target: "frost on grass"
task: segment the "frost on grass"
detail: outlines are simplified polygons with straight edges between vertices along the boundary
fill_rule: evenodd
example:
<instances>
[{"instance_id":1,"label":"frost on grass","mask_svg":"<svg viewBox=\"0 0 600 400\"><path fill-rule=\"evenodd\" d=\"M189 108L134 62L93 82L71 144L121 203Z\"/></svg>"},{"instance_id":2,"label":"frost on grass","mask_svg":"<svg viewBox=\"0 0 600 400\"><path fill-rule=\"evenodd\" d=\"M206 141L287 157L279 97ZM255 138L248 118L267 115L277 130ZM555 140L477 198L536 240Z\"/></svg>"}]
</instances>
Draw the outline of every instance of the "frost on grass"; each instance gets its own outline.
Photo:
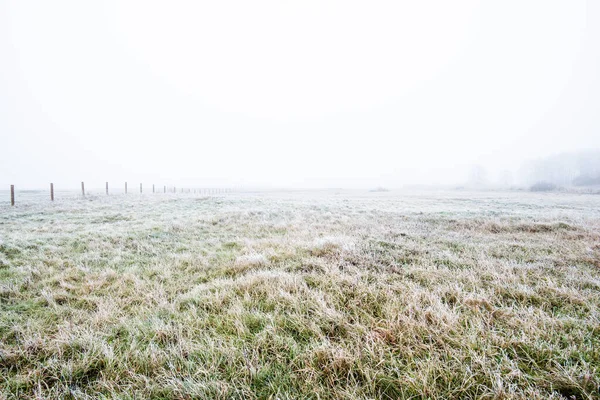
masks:
<instances>
[{"instance_id":1,"label":"frost on grass","mask_svg":"<svg viewBox=\"0 0 600 400\"><path fill-rule=\"evenodd\" d=\"M341 254L343 253L348 254L355 251L355 242L351 238L343 236L328 236L315 239L310 246L310 252L314 255L319 256L323 256L331 254Z\"/></svg>"},{"instance_id":2,"label":"frost on grass","mask_svg":"<svg viewBox=\"0 0 600 400\"><path fill-rule=\"evenodd\" d=\"M242 266L254 266L252 267L261 266L265 266L268 262L267 258L263 254L257 253L252 253L250 254L243 255L236 258L236 264Z\"/></svg>"},{"instance_id":3,"label":"frost on grass","mask_svg":"<svg viewBox=\"0 0 600 400\"><path fill-rule=\"evenodd\" d=\"M0 204L0 369L0 398L249 398L392 399L409 398L598 399L600 376L600 279L600 197L587 195L452 192L444 195L386 193L354 195L284 194L241 195L197 201L193 197L153 196L99 196L92 201L64 200L48 206L47 202L20 203L13 208Z\"/></svg>"}]
</instances>

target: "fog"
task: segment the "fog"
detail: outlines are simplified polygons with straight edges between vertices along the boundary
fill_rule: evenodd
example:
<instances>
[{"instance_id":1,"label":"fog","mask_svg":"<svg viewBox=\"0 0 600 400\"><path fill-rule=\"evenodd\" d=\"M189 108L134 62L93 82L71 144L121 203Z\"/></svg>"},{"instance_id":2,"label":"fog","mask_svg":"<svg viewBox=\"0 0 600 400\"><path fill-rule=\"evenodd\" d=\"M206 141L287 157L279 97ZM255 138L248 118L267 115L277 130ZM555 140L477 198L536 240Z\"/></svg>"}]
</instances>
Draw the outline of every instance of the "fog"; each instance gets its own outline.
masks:
<instances>
[{"instance_id":1,"label":"fog","mask_svg":"<svg viewBox=\"0 0 600 400\"><path fill-rule=\"evenodd\" d=\"M102 2L5 0L0 3L0 189L14 184L21 188L45 188L49 182L76 189L82 179L89 187L101 187L105 181L187 186L335 187L366 188L422 184L458 185L473 179L474 168L481 168L491 182L524 175L524 168L536 160L600 148L600 2L579 0L481 1L253 1L106 1Z\"/></svg>"}]
</instances>

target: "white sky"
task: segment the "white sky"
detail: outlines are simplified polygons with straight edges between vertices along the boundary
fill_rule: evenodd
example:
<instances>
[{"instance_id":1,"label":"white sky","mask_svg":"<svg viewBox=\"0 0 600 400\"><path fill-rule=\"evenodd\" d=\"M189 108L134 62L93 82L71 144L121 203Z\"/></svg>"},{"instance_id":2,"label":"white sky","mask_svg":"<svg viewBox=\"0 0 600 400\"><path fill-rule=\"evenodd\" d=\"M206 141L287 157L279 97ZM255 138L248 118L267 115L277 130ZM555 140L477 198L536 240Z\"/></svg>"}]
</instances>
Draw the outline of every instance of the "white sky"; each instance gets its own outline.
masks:
<instances>
[{"instance_id":1,"label":"white sky","mask_svg":"<svg viewBox=\"0 0 600 400\"><path fill-rule=\"evenodd\" d=\"M50 181L76 189L83 179L89 187L115 182L197 185L346 186L350 187L399 186L406 183L451 183L463 181L470 164L481 163L492 173L506 168L516 170L523 160L559 152L600 147L600 2L591 0L417 1L127 1L1 0L0 5L0 189L12 183L22 188L46 187Z\"/></svg>"}]
</instances>

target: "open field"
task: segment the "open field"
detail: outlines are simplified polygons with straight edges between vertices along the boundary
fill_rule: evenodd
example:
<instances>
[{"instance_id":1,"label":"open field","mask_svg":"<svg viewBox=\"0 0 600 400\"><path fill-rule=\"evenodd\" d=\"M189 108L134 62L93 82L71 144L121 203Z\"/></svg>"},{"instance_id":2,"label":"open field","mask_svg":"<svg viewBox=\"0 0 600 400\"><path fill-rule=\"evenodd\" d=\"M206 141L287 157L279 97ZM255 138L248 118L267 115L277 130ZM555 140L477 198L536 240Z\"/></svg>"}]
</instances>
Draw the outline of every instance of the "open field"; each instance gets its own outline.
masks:
<instances>
[{"instance_id":1,"label":"open field","mask_svg":"<svg viewBox=\"0 0 600 400\"><path fill-rule=\"evenodd\" d=\"M600 195L442 192L438 193L290 192L286 193L234 194L213 197L160 195L96 196L54 202L26 199L15 206L0 204L0 398L357 398L480 398L577 399L600 398Z\"/></svg>"}]
</instances>

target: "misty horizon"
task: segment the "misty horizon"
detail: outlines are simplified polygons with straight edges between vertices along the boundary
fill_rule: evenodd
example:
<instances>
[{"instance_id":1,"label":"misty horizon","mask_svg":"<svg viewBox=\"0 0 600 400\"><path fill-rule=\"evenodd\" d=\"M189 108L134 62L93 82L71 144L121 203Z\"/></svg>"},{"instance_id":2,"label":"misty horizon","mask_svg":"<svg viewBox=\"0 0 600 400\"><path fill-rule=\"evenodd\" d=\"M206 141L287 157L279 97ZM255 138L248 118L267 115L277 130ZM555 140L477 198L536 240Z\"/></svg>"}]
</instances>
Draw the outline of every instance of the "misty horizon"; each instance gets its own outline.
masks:
<instances>
[{"instance_id":1,"label":"misty horizon","mask_svg":"<svg viewBox=\"0 0 600 400\"><path fill-rule=\"evenodd\" d=\"M62 1L49 3L5 1L0 6L0 130L1 137L0 188L13 184L22 189L46 188L49 182L76 190L80 180L101 188L107 180L118 187L124 182L197 187L366 188L465 184L474 165L485 169L490 183L498 182L508 170L516 179L525 163L546 157L600 148L598 60L600 55L599 4L583 1L481 3L473 1L428 4L335 2L326 3L226 2L217 4L141 2L106 2L96 4Z\"/></svg>"}]
</instances>

